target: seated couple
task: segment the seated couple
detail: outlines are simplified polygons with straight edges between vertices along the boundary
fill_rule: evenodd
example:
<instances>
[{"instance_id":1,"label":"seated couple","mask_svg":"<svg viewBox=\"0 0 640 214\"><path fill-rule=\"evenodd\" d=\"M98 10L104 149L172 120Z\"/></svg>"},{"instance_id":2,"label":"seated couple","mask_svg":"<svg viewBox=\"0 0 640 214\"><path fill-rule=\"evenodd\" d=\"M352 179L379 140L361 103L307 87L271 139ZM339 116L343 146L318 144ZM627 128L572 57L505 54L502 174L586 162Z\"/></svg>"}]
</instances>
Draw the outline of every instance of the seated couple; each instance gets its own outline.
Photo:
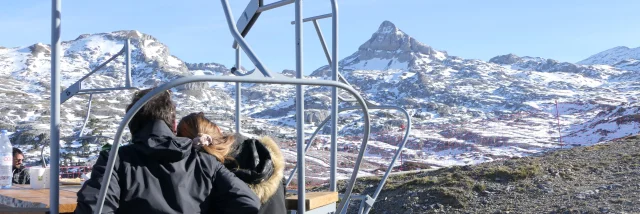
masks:
<instances>
[{"instance_id":1,"label":"seated couple","mask_svg":"<svg viewBox=\"0 0 640 214\"><path fill-rule=\"evenodd\" d=\"M203 113L193 113L186 116L175 127L175 106L171 98L171 93L167 92L156 95L135 114L128 126L132 136L132 143L119 148L118 155L111 178L102 212L107 213L254 213L286 213L284 185L284 158L275 142L266 136L258 140L244 138L240 135L232 136L224 136L217 125L206 118ZM93 213L97 208L98 197L109 156L108 151L101 151L92 171L90 179L86 181L77 194L78 198L75 213ZM143 96L152 89L147 89L134 94L133 101L127 106L127 111Z\"/></svg>"}]
</instances>

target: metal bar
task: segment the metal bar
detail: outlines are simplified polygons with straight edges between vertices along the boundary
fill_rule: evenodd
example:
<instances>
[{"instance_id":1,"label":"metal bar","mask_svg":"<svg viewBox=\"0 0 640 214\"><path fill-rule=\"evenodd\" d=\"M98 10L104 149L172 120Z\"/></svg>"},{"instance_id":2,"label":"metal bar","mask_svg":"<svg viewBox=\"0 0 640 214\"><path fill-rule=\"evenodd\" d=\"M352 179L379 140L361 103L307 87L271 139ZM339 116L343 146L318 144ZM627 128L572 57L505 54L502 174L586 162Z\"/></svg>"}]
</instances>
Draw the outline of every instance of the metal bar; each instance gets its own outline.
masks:
<instances>
[{"instance_id":1,"label":"metal bar","mask_svg":"<svg viewBox=\"0 0 640 214\"><path fill-rule=\"evenodd\" d=\"M337 169L337 132L338 122L337 118L339 105L337 96L338 92L337 87L332 87L331 92L331 99L332 103L331 108L331 115L336 115L332 117L332 121L330 149L331 150L330 157L330 191L337 191L337 181L336 177ZM331 59L339 59L338 56L338 6L336 0L331 0L332 8L332 55ZM332 68L332 80L338 83L338 68L337 64L338 60L335 60L330 64ZM319 34L318 34L320 38L324 38L320 32L319 26L314 19L314 23ZM325 49L326 54L326 44L324 45ZM321 42L324 44L324 41Z\"/></svg>"},{"instance_id":2,"label":"metal bar","mask_svg":"<svg viewBox=\"0 0 640 214\"><path fill-rule=\"evenodd\" d=\"M241 110L240 112L241 106L241 101L242 103L241 96L241 83L237 82L235 92L236 92L235 101L236 99L235 110L235 127L236 133L240 134L241 132ZM241 58L240 47L239 47L237 48L236 49L236 68L239 69L241 68Z\"/></svg>"},{"instance_id":3,"label":"metal bar","mask_svg":"<svg viewBox=\"0 0 640 214\"><path fill-rule=\"evenodd\" d=\"M325 40L318 23L316 20L313 20L314 26L322 47L325 54L328 64L332 66L332 76L333 74L333 70L334 68L332 62L332 58L329 54L329 53ZM338 95L337 96L340 101L347 102L354 102L357 100L344 98ZM338 72L338 76L339 80L345 83L350 85L346 79ZM336 20L337 18L337 9L332 13L336 15ZM331 48L333 48L337 49L337 44L334 45L336 46ZM332 101L334 98L332 93L332 95ZM337 39L337 35L335 37L334 39ZM338 70L336 64L336 69L334 70ZM337 57L337 53L336 51L336 56L334 57ZM337 30L337 26L336 29L334 30ZM336 23L337 25L337 20ZM336 41L338 40L333 40Z\"/></svg>"},{"instance_id":4,"label":"metal bar","mask_svg":"<svg viewBox=\"0 0 640 214\"><path fill-rule=\"evenodd\" d=\"M329 53L328 48L326 45L322 32L318 23L316 20L313 20L313 22L316 32L318 36L326 58L329 64L330 65L331 65L332 59Z\"/></svg>"},{"instance_id":5,"label":"metal bar","mask_svg":"<svg viewBox=\"0 0 640 214\"><path fill-rule=\"evenodd\" d=\"M133 117L149 99L156 95L174 87L194 82L232 82L255 83L278 84L310 85L325 86L331 86L338 87L347 91L352 94L358 101L363 110L364 129L363 136L362 148L359 152L351 179L353 182L348 184L345 190L345 195L348 199L353 189L358 173L359 169L369 137L370 131L370 115L365 102L355 89L346 84L332 81L308 79L280 78L268 78L215 76L209 76L203 75L201 76L190 76L177 79L157 87L137 101L132 107L124 116L114 137L114 142L112 146L101 185L103 187L107 187L110 181L118 151L124 129ZM100 188L100 192L98 196L98 208L95 213L100 213L104 204L107 188ZM340 207L345 206L346 201L342 200Z\"/></svg>"},{"instance_id":6,"label":"metal bar","mask_svg":"<svg viewBox=\"0 0 640 214\"><path fill-rule=\"evenodd\" d=\"M80 91L76 93L78 94L76 95L92 94L105 94L110 92L108 91L88 91L90 92L84 91Z\"/></svg>"},{"instance_id":7,"label":"metal bar","mask_svg":"<svg viewBox=\"0 0 640 214\"><path fill-rule=\"evenodd\" d=\"M227 0L221 0L223 10L230 30L232 35L239 44L242 49L247 54L249 58L260 72L262 72L264 76L268 77L272 77L271 73L267 69L257 57L253 51L243 38L238 30L234 20L233 21L233 16Z\"/></svg>"},{"instance_id":8,"label":"metal bar","mask_svg":"<svg viewBox=\"0 0 640 214\"><path fill-rule=\"evenodd\" d=\"M125 87L129 88L132 87L131 72L131 55L130 40L128 37L127 40L125 44L125 67L126 65L125 73L126 71L125 78Z\"/></svg>"},{"instance_id":9,"label":"metal bar","mask_svg":"<svg viewBox=\"0 0 640 214\"><path fill-rule=\"evenodd\" d=\"M394 109L399 111L403 113L407 121L407 127L402 141L388 168L378 186L373 196L374 202L378 196L383 187L386 182L395 163L402 150L406 144L411 128L411 118L406 110L398 106L368 106L368 109L381 109ZM326 118L318 127L311 136L309 140L309 144L305 147L305 152L309 149L313 141L318 133L322 128L328 122L330 118ZM288 186L292 180L293 176L296 172L296 168L294 168L291 173L289 178L286 184ZM339 112L347 111L352 110L357 110L359 107L349 107L340 109ZM367 205L365 208L365 213L368 213L371 207Z\"/></svg>"},{"instance_id":10,"label":"metal bar","mask_svg":"<svg viewBox=\"0 0 640 214\"><path fill-rule=\"evenodd\" d=\"M358 214L362 214L365 208L366 207L364 207L366 203L364 203L364 198L360 203L359 209L358 210Z\"/></svg>"},{"instance_id":11,"label":"metal bar","mask_svg":"<svg viewBox=\"0 0 640 214\"><path fill-rule=\"evenodd\" d=\"M410 117L407 111L401 107L397 106L368 106L366 107L370 110L397 110L403 113L407 120L408 127L399 148L404 148L405 143L408 139L410 128ZM320 123L308 141L310 143L306 145L305 152L309 149L311 145L317 134L318 134L331 118L327 117L322 123ZM292 180L293 176L297 170L297 164L292 170L286 184L287 187ZM339 113L340 112L355 110L361 109L358 107L348 107L339 109ZM395 162L398 155L398 152L391 161L390 166L393 166ZM379 186L383 186L387 179L383 177ZM388 167L387 171L391 171L392 167ZM374 198L378 196L374 195Z\"/></svg>"},{"instance_id":12,"label":"metal bar","mask_svg":"<svg viewBox=\"0 0 640 214\"><path fill-rule=\"evenodd\" d=\"M119 52L110 58L106 61L101 64L97 67L95 68L90 72L86 75L79 79L77 82L80 82L87 78L91 75L103 68L105 66L112 61L117 57L121 55L125 52L125 48L123 47Z\"/></svg>"},{"instance_id":13,"label":"metal bar","mask_svg":"<svg viewBox=\"0 0 640 214\"><path fill-rule=\"evenodd\" d=\"M89 98L87 106L87 111L85 119L81 127L80 131L77 136L78 138L83 136L83 133L86 126L89 120L90 115L91 111L91 107L93 94L89 94Z\"/></svg>"},{"instance_id":14,"label":"metal bar","mask_svg":"<svg viewBox=\"0 0 640 214\"><path fill-rule=\"evenodd\" d=\"M315 139L316 136L322 129L329 120L330 117L326 118L318 127L311 136L309 140L308 139L309 143L307 143L305 149L305 153L306 153L312 144L311 142ZM293 176L297 171L297 162L296 165L293 169L287 181L285 186L289 186L289 185L293 178Z\"/></svg>"},{"instance_id":15,"label":"metal bar","mask_svg":"<svg viewBox=\"0 0 640 214\"><path fill-rule=\"evenodd\" d=\"M102 138L113 139L113 138L106 136L83 136L81 137L63 137L59 139L64 140L72 140L70 139L78 140L91 139L98 138Z\"/></svg>"},{"instance_id":16,"label":"metal bar","mask_svg":"<svg viewBox=\"0 0 640 214\"><path fill-rule=\"evenodd\" d=\"M250 0L242 14L238 19L236 23L237 28L241 35L244 37L247 35L252 27L257 21L261 13L256 11L263 5L263 0ZM234 39L232 47L234 49L238 49L238 44Z\"/></svg>"},{"instance_id":17,"label":"metal bar","mask_svg":"<svg viewBox=\"0 0 640 214\"><path fill-rule=\"evenodd\" d=\"M316 21L316 20L332 17L332 13L328 13L330 14L326 14L310 17L303 19L302 23L303 22ZM296 23L296 21L291 21L291 23L292 25Z\"/></svg>"},{"instance_id":18,"label":"metal bar","mask_svg":"<svg viewBox=\"0 0 640 214\"><path fill-rule=\"evenodd\" d=\"M411 118L408 112L404 109L400 107L396 106L386 106L388 107L392 107L401 112L404 114L407 120L407 124L404 137L396 153L393 157L391 162L388 168L380 182L377 188L372 197L373 198L373 202L375 202L388 178L395 162L405 146L411 129ZM370 210L373 205L369 206L369 204L368 203L365 207L364 213L369 213Z\"/></svg>"},{"instance_id":19,"label":"metal bar","mask_svg":"<svg viewBox=\"0 0 640 214\"><path fill-rule=\"evenodd\" d=\"M273 9L280 7L285 6L289 4L294 3L295 0L283 0L276 2L272 3L259 7L257 11L258 13Z\"/></svg>"},{"instance_id":20,"label":"metal bar","mask_svg":"<svg viewBox=\"0 0 640 214\"><path fill-rule=\"evenodd\" d=\"M89 89L84 89L79 91L78 93L91 93L102 92L109 91L122 90L126 90L139 89L135 87L116 87L114 88L107 88Z\"/></svg>"},{"instance_id":21,"label":"metal bar","mask_svg":"<svg viewBox=\"0 0 640 214\"><path fill-rule=\"evenodd\" d=\"M306 199L305 167L305 152L303 146L304 142L304 91L302 85L296 85L296 112L297 152L298 174L298 205L298 209L297 213L304 214L306 210ZM296 62L296 79L303 79L303 64L302 60L303 56L303 38L302 21L302 0L295 0L295 18L296 22L295 27Z\"/></svg>"},{"instance_id":22,"label":"metal bar","mask_svg":"<svg viewBox=\"0 0 640 214\"><path fill-rule=\"evenodd\" d=\"M51 168L50 172L49 213L54 214L59 213L59 173L60 169L59 162L60 157L59 153L60 111L60 99L61 95L60 72L60 60L62 48L61 45L61 0L52 0L51 17L51 83L50 90L51 94L50 101L50 138Z\"/></svg>"}]
</instances>

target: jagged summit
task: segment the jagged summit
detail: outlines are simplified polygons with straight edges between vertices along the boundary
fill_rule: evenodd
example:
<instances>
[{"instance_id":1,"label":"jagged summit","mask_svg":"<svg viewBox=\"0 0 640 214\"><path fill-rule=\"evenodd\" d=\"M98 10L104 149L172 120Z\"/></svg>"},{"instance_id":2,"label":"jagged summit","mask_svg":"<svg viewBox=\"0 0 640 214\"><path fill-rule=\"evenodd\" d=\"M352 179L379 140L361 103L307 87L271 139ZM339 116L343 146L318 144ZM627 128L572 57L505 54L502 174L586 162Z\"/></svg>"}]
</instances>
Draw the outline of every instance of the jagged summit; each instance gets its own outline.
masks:
<instances>
[{"instance_id":1,"label":"jagged summit","mask_svg":"<svg viewBox=\"0 0 640 214\"><path fill-rule=\"evenodd\" d=\"M437 52L430 47L418 41L398 28L391 21L383 21L376 32L374 32L370 39L359 47L359 51L367 52L368 51L408 52L414 52L429 55L435 54L433 53Z\"/></svg>"},{"instance_id":2,"label":"jagged summit","mask_svg":"<svg viewBox=\"0 0 640 214\"><path fill-rule=\"evenodd\" d=\"M438 51L429 46L422 43L404 32L390 21L383 21L378 28L367 41L362 44L356 52L340 61L340 65L343 69L356 70L377 70L400 69L420 69L430 62L441 62L448 57L447 53L443 51ZM329 74L329 66L324 66L313 72L310 76L325 76Z\"/></svg>"}]
</instances>

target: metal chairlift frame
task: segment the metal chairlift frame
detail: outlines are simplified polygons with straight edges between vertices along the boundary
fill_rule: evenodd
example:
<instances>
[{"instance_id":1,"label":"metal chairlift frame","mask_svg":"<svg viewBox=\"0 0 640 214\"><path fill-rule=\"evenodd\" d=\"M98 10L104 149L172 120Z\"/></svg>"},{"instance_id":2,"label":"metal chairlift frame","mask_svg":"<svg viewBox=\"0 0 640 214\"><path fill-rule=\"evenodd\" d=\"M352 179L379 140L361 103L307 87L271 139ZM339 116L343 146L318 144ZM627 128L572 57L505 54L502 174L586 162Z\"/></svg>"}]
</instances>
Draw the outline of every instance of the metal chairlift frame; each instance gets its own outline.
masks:
<instances>
[{"instance_id":1,"label":"metal chairlift frame","mask_svg":"<svg viewBox=\"0 0 640 214\"><path fill-rule=\"evenodd\" d=\"M305 191L304 162L305 158L303 122L302 112L304 112L303 85L332 86L332 97L331 118L332 122L331 145L331 190L336 191L336 146L338 102L338 87L352 94L355 99L350 100L342 99L350 102L357 101L363 110L364 128L363 141L355 165L353 173L338 208L342 212L346 211L368 140L370 131L368 104L350 85L338 82L339 76L342 81L347 81L339 75L337 63L331 63L332 71L332 80L308 80L302 79L302 0L283 0L266 5L262 5L262 0L251 0L243 16L246 20L243 29L239 29L234 20L227 0L221 0L222 5L231 33L235 40L234 48L236 49L236 66L240 69L240 48L242 48L256 67L265 77L261 78L247 77L249 78L235 77L197 76L179 78L159 86L141 98L124 117L115 136L102 186L108 186L124 128L129 122L135 113L151 98L157 94L174 87L193 82L213 81L222 82L237 82L236 93L236 131L240 133L240 83L296 84L297 139L298 163L298 213L305 213ZM261 12L287 5L295 2L296 62L296 78L274 78L253 52L243 37L255 22ZM51 162L51 169L59 169L59 146L60 104L77 94L115 90L132 89L130 81L130 58L127 58L127 74L126 87L120 88L96 89L82 89L80 82L95 71L82 78L62 93L60 93L61 24L61 0L52 0L51 33L52 52L51 57L51 141ZM50 203L50 213L59 213L59 170L52 170L51 176ZM337 0L331 0L332 5L333 33L332 58L338 59L337 49L338 39L337 35L338 11ZM107 188L101 188L99 198L99 208L95 213L100 213L103 206ZM98 67L99 69L114 58L115 56ZM130 48L126 54L130 57Z\"/></svg>"},{"instance_id":2,"label":"metal chairlift frame","mask_svg":"<svg viewBox=\"0 0 640 214\"><path fill-rule=\"evenodd\" d=\"M66 89L61 95L60 105L72 97L76 95L89 94L89 98L87 104L87 109L86 116L83 122L80 130L77 136L73 137L61 138L67 140L92 139L94 143L100 138L113 139L105 136L83 136L84 130L90 118L93 95L96 94L101 94L108 93L111 91L135 89L138 88L132 87L131 78L131 52L130 39L127 39L122 49L117 53L95 68ZM88 89L82 89L82 81L84 80L98 71L121 55L124 55L125 61L125 87L106 88ZM47 166L45 159L44 152L45 145L42 146L41 152L42 166L45 167Z\"/></svg>"},{"instance_id":3,"label":"metal chairlift frame","mask_svg":"<svg viewBox=\"0 0 640 214\"><path fill-rule=\"evenodd\" d=\"M359 195L359 197L354 199L362 200L358 213L368 213L372 207L379 194L384 186L389 175L392 170L397 158L401 153L405 146L411 129L411 118L408 112L400 106L379 106L365 100L370 110L396 110L402 112L406 119L407 124L403 138L385 173L372 197L368 195ZM329 65L333 65L332 58L329 53L325 40L318 22L317 20L332 17L332 13L306 18L302 22L313 22L315 29L324 52ZM319 125L309 139L305 149L305 154L310 147L318 133L332 117L330 116ZM297 171L297 167L294 167L291 172L290 176L287 181L286 186L288 186L292 180L294 175ZM344 83L351 86L351 84L343 77L339 71L336 71L340 82ZM343 102L354 102L357 100L344 98L338 95L337 99ZM340 108L338 112L353 110L357 110L357 107ZM291 24L294 25L296 22L292 20ZM341 212L346 213L346 209Z\"/></svg>"},{"instance_id":4,"label":"metal chairlift frame","mask_svg":"<svg viewBox=\"0 0 640 214\"><path fill-rule=\"evenodd\" d=\"M130 39L127 39L122 49L116 54L95 68L90 72L81 78L76 82L67 88L60 96L60 105L75 95L80 94L90 94L90 98L91 100L92 94L107 93L111 91L136 89L138 88L132 87L131 78L131 56ZM125 86L123 87L106 88L86 89L82 89L82 81L95 73L101 69L116 58L116 57L124 55L125 61ZM90 109L90 103L89 106Z\"/></svg>"}]
</instances>

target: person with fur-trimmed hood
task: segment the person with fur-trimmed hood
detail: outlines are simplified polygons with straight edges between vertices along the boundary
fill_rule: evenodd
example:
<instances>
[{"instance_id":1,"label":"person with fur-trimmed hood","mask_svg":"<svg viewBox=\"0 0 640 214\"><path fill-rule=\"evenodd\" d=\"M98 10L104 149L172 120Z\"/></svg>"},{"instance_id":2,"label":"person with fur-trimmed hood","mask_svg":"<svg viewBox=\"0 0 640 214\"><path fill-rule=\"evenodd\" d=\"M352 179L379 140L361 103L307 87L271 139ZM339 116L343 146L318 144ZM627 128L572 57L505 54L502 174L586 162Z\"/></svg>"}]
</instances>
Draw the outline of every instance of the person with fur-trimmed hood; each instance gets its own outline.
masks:
<instances>
[{"instance_id":1,"label":"person with fur-trimmed hood","mask_svg":"<svg viewBox=\"0 0 640 214\"><path fill-rule=\"evenodd\" d=\"M171 99L170 91L166 91L151 98L133 117L128 125L132 138L132 143L118 148L118 153L108 186L100 186L107 167L108 151L101 151L92 171L91 176L83 185L77 194L77 205L75 213L94 213L98 207L98 194L102 188L106 188L107 192L102 213L200 213L258 213L260 206L260 200L248 187L213 156L203 152L193 146L192 139L176 136L175 121L176 106ZM127 113L136 102L152 89L135 92L131 103L126 108Z\"/></svg>"},{"instance_id":2,"label":"person with fur-trimmed hood","mask_svg":"<svg viewBox=\"0 0 640 214\"><path fill-rule=\"evenodd\" d=\"M190 114L181 119L177 127L177 135L183 137L192 138L195 145L210 154L216 157L219 161L224 162L227 168L250 187L260 200L261 206L259 213L264 214L273 214L286 213L285 200L285 191L284 172L285 164L284 157L275 141L268 137L263 137L259 139L249 139L239 135L223 135L218 126L206 118L202 112Z\"/></svg>"}]
</instances>

